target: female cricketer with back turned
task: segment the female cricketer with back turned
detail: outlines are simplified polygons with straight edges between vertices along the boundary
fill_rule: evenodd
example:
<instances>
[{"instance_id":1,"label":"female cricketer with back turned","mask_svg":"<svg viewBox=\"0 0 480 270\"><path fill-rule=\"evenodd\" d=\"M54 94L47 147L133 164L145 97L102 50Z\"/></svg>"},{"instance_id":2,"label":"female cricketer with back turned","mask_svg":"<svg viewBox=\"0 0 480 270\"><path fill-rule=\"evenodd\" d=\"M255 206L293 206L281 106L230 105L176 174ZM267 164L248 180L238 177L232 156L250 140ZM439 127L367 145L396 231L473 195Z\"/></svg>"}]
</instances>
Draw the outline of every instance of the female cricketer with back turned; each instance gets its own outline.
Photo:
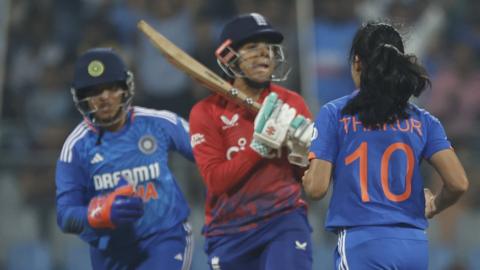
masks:
<instances>
[{"instance_id":1,"label":"female cricketer with back turned","mask_svg":"<svg viewBox=\"0 0 480 270\"><path fill-rule=\"evenodd\" d=\"M440 121L426 111L409 102L411 96L419 96L429 83L424 68L417 63L415 57L404 53L404 46L401 36L395 28L386 23L366 23L358 30L354 38L350 53L352 77L358 89L352 94L330 102L322 107L315 120L316 134L313 138L310 153L311 163L303 178L303 183L306 193L315 199L321 199L332 183L332 193L326 221L326 229L338 233L338 243L335 255L335 269L428 269L428 243L425 231L428 225L427 218L431 218L456 202L468 187L468 181L463 168L451 146ZM423 180L420 174L420 162L424 159L429 162L441 176L443 187L436 196L423 187Z\"/></svg>"}]
</instances>

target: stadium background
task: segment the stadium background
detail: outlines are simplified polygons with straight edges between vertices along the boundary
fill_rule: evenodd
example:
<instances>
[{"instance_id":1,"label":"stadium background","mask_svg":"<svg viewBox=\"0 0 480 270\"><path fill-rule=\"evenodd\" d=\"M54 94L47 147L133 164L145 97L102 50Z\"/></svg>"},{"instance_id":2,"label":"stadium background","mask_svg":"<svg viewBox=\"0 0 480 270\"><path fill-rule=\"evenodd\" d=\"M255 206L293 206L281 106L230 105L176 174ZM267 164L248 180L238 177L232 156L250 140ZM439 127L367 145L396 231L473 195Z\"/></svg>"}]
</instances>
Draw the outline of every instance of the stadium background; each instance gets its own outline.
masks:
<instances>
[{"instance_id":1,"label":"stadium background","mask_svg":"<svg viewBox=\"0 0 480 270\"><path fill-rule=\"evenodd\" d=\"M239 13L258 12L266 16L284 35L292 72L286 85L299 91L308 101L314 114L327 101L348 93L352 88L347 57L352 36L359 23L368 19L387 18L401 29L407 40L407 51L416 53L427 67L433 83L433 89L414 102L427 108L440 118L464 164L471 182L470 190L459 203L433 220L428 232L431 242L430 269L480 269L480 200L479 191L480 131L480 1L471 0L271 0L0 0L0 269L89 269L88 247L75 236L62 234L55 223L55 199L54 166L64 140L71 129L81 120L73 105L69 91L73 62L79 53L93 46L112 46L122 52L136 76L137 91L134 104L175 111L186 118L194 102L207 95L207 91L170 66L144 37L134 27L139 19L145 19L175 43L212 69L218 71L213 54L220 29L227 19ZM203 221L204 188L195 167L173 154L171 164L192 207L191 219L196 237L193 270L208 270L200 232ZM310 220L314 228L314 269L331 269L331 256L336 239L333 235L324 232L322 225L328 199L310 204ZM439 177L426 166L424 170L428 186L438 189Z\"/></svg>"}]
</instances>

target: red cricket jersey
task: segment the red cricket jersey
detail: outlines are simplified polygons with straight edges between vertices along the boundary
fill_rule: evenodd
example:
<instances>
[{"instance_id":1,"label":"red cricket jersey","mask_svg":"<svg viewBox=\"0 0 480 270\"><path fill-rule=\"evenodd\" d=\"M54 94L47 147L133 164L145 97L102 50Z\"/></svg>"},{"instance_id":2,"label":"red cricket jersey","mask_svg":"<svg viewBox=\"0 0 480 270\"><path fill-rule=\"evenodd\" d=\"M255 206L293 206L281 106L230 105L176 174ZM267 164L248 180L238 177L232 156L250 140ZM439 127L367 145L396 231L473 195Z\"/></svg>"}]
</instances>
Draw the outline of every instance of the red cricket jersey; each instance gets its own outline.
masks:
<instances>
[{"instance_id":1,"label":"red cricket jersey","mask_svg":"<svg viewBox=\"0 0 480 270\"><path fill-rule=\"evenodd\" d=\"M301 198L301 186L300 181L304 170L288 162L286 148L282 149L280 157L269 159L263 158L249 147L252 138L255 113L215 93L197 103L193 108L190 114L190 127L191 143L196 162L207 188L205 225L203 231L205 235L209 236L235 233L248 230L271 218L290 211L300 207L306 208L306 203ZM296 93L277 85L271 84L270 88L263 91L258 101L260 104L271 91L278 93L280 99L297 109L298 113L310 118L311 114L302 97Z\"/></svg>"}]
</instances>

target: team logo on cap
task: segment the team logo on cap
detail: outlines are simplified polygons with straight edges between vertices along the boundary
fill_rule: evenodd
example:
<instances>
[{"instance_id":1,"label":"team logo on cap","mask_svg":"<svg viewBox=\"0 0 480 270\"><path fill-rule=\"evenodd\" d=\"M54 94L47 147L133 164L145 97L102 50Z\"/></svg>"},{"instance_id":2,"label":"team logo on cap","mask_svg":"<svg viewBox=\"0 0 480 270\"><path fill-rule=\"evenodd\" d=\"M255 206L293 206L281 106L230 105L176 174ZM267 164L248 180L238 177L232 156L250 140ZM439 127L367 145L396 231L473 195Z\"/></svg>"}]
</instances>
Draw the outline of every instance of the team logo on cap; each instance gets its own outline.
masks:
<instances>
[{"instance_id":1,"label":"team logo on cap","mask_svg":"<svg viewBox=\"0 0 480 270\"><path fill-rule=\"evenodd\" d=\"M157 143L154 137L149 135L144 135L146 136L141 137L138 143L138 146L142 153L143 152L145 154L150 154L154 153L157 147Z\"/></svg>"},{"instance_id":2,"label":"team logo on cap","mask_svg":"<svg viewBox=\"0 0 480 270\"><path fill-rule=\"evenodd\" d=\"M267 24L266 19L261 15L257 13L252 13L250 14L259 26L266 26Z\"/></svg>"},{"instance_id":3,"label":"team logo on cap","mask_svg":"<svg viewBox=\"0 0 480 270\"><path fill-rule=\"evenodd\" d=\"M88 74L93 77L97 77L103 74L105 69L103 63L97 60L94 60L90 62L88 66Z\"/></svg>"}]
</instances>

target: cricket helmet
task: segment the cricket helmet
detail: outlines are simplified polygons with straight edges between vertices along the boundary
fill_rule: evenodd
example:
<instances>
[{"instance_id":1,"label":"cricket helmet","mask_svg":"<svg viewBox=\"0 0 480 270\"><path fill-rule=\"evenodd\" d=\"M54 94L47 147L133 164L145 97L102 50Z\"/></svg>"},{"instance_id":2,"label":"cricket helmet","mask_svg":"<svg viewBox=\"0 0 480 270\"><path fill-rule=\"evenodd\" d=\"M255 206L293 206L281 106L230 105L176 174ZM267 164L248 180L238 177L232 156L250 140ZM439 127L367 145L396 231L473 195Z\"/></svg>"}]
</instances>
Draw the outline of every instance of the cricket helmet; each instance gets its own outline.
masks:
<instances>
[{"instance_id":1,"label":"cricket helmet","mask_svg":"<svg viewBox=\"0 0 480 270\"><path fill-rule=\"evenodd\" d=\"M272 58L275 62L276 69L271 77L272 81L281 81L285 80L290 70L286 61L282 46L280 44L284 38L280 32L273 28L271 24L267 21L265 17L257 13L241 14L228 22L224 27L220 35L219 46L215 53L219 65L226 75L231 78L242 77L246 77L236 64L240 57L237 51L241 46L249 42L262 41L269 43Z\"/></svg>"},{"instance_id":2,"label":"cricket helmet","mask_svg":"<svg viewBox=\"0 0 480 270\"><path fill-rule=\"evenodd\" d=\"M250 13L237 16L226 24L221 33L220 38L220 44L221 44L230 39L232 48L236 49L246 42L260 38L265 40L273 44L280 44L283 40L283 35L278 31L272 27L265 17L257 13Z\"/></svg>"},{"instance_id":3,"label":"cricket helmet","mask_svg":"<svg viewBox=\"0 0 480 270\"><path fill-rule=\"evenodd\" d=\"M134 87L133 74L127 68L126 64L116 52L110 48L93 48L83 53L76 62L74 70L74 76L71 91L75 105L82 115L96 125L107 126L120 121L121 112L117 118L104 124L94 118L95 109L90 108L88 101L90 97L89 94L98 89L104 89L113 86L118 86L125 90L121 107L122 111L125 112L129 109L134 95Z\"/></svg>"}]
</instances>

